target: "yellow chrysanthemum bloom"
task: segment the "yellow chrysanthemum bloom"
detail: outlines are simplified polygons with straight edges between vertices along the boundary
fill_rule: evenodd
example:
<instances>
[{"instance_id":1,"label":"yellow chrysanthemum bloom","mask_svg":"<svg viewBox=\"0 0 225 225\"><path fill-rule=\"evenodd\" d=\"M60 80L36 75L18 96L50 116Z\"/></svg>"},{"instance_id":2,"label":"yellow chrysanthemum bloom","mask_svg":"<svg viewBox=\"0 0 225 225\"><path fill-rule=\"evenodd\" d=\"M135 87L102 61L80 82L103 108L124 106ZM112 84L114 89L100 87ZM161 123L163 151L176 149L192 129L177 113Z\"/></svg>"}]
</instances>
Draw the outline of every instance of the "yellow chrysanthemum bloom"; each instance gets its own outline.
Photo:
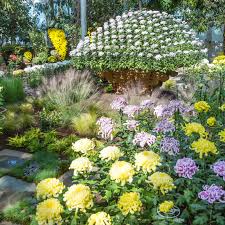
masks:
<instances>
[{"instance_id":1,"label":"yellow chrysanthemum bloom","mask_svg":"<svg viewBox=\"0 0 225 225\"><path fill-rule=\"evenodd\" d=\"M220 140L221 142L225 142L225 129L221 131L217 134L220 136Z\"/></svg>"},{"instance_id":2,"label":"yellow chrysanthemum bloom","mask_svg":"<svg viewBox=\"0 0 225 225\"><path fill-rule=\"evenodd\" d=\"M127 215L129 213L134 214L135 212L139 212L141 211L142 203L140 199L140 197L139 193L133 192L129 192L131 193L125 193L120 197L117 205L118 207L121 211L123 215Z\"/></svg>"},{"instance_id":3,"label":"yellow chrysanthemum bloom","mask_svg":"<svg viewBox=\"0 0 225 225\"><path fill-rule=\"evenodd\" d=\"M115 180L116 183L121 183L122 186L126 184L124 183L130 182L130 184L133 180L133 176L135 173L133 166L129 163L124 161L118 161L114 163L113 163L109 172L109 174L112 180Z\"/></svg>"},{"instance_id":4,"label":"yellow chrysanthemum bloom","mask_svg":"<svg viewBox=\"0 0 225 225\"><path fill-rule=\"evenodd\" d=\"M168 174L161 172L157 172L153 173L149 178L151 184L152 182L154 189L158 189L164 194L171 190L175 188L175 185L173 184L173 180Z\"/></svg>"},{"instance_id":5,"label":"yellow chrysanthemum bloom","mask_svg":"<svg viewBox=\"0 0 225 225\"><path fill-rule=\"evenodd\" d=\"M79 140L72 144L72 149L76 152L80 152L84 154L86 154L90 151L94 150L95 146L95 145L94 141L91 140L87 138L83 138Z\"/></svg>"},{"instance_id":6,"label":"yellow chrysanthemum bloom","mask_svg":"<svg viewBox=\"0 0 225 225\"><path fill-rule=\"evenodd\" d=\"M210 109L211 108L209 104L205 101L198 101L200 102L196 102L194 105L194 108L199 112L208 112Z\"/></svg>"},{"instance_id":7,"label":"yellow chrysanthemum bloom","mask_svg":"<svg viewBox=\"0 0 225 225\"><path fill-rule=\"evenodd\" d=\"M218 108L223 112L225 111L225 103Z\"/></svg>"},{"instance_id":8,"label":"yellow chrysanthemum bloom","mask_svg":"<svg viewBox=\"0 0 225 225\"><path fill-rule=\"evenodd\" d=\"M170 211L174 206L174 205L173 201L165 201L159 205L159 211L165 213L171 212Z\"/></svg>"},{"instance_id":9,"label":"yellow chrysanthemum bloom","mask_svg":"<svg viewBox=\"0 0 225 225\"><path fill-rule=\"evenodd\" d=\"M13 72L13 76L23 76L25 73L23 69L17 69L19 70L14 70Z\"/></svg>"},{"instance_id":10,"label":"yellow chrysanthemum bloom","mask_svg":"<svg viewBox=\"0 0 225 225\"><path fill-rule=\"evenodd\" d=\"M100 158L103 160L107 161L114 160L118 160L122 155L123 157L123 154L117 146L110 146L106 147L100 151Z\"/></svg>"},{"instance_id":11,"label":"yellow chrysanthemum bloom","mask_svg":"<svg viewBox=\"0 0 225 225\"><path fill-rule=\"evenodd\" d=\"M36 216L36 220L37 218L38 225L51 225L55 224L59 225L63 224L62 221L61 213L63 213L63 207L60 203L59 200L52 198L51 198L42 202L37 205Z\"/></svg>"},{"instance_id":12,"label":"yellow chrysanthemum bloom","mask_svg":"<svg viewBox=\"0 0 225 225\"><path fill-rule=\"evenodd\" d=\"M48 30L48 34L51 41L58 54L59 55L61 60L64 60L66 56L67 52L67 42L65 32L63 30L59 29L58 29L53 28Z\"/></svg>"},{"instance_id":13,"label":"yellow chrysanthemum bloom","mask_svg":"<svg viewBox=\"0 0 225 225\"><path fill-rule=\"evenodd\" d=\"M200 137L206 137L208 134L203 126L199 123L193 122L194 123L190 123L186 124L184 128L183 128L185 133L187 136L191 136L194 133L196 133L200 135Z\"/></svg>"},{"instance_id":14,"label":"yellow chrysanthemum bloom","mask_svg":"<svg viewBox=\"0 0 225 225\"><path fill-rule=\"evenodd\" d=\"M64 200L69 210L73 210L73 209L77 210L79 209L84 212L93 206L93 196L89 187L82 184L75 184L77 185L72 185L64 195L63 201Z\"/></svg>"},{"instance_id":15,"label":"yellow chrysanthemum bloom","mask_svg":"<svg viewBox=\"0 0 225 225\"><path fill-rule=\"evenodd\" d=\"M33 56L31 52L30 51L26 51L24 54L24 58L29 62L31 62Z\"/></svg>"},{"instance_id":16,"label":"yellow chrysanthemum bloom","mask_svg":"<svg viewBox=\"0 0 225 225\"><path fill-rule=\"evenodd\" d=\"M104 212L99 212L95 214L93 214L91 215L88 220L87 224L90 225L112 225L111 220L111 219L110 215Z\"/></svg>"},{"instance_id":17,"label":"yellow chrysanthemum bloom","mask_svg":"<svg viewBox=\"0 0 225 225\"><path fill-rule=\"evenodd\" d=\"M210 126L214 126L216 123L216 118L214 117L209 117L207 120L207 124Z\"/></svg>"},{"instance_id":18,"label":"yellow chrysanthemum bloom","mask_svg":"<svg viewBox=\"0 0 225 225\"><path fill-rule=\"evenodd\" d=\"M199 157L202 158L204 154L205 155L207 156L210 153L215 154L219 153L217 151L217 149L215 145L214 142L212 142L208 140L201 138L199 139L198 140L193 142L191 146L192 149L197 153L199 153Z\"/></svg>"},{"instance_id":19,"label":"yellow chrysanthemum bloom","mask_svg":"<svg viewBox=\"0 0 225 225\"><path fill-rule=\"evenodd\" d=\"M49 198L52 197L58 197L60 193L61 194L65 187L62 182L55 178L48 178L43 180L37 185L36 190L37 194L36 194L38 199L42 198L43 199Z\"/></svg>"},{"instance_id":20,"label":"yellow chrysanthemum bloom","mask_svg":"<svg viewBox=\"0 0 225 225\"><path fill-rule=\"evenodd\" d=\"M173 90L176 86L176 81L174 80L168 79L170 80L168 80L164 82L163 83L162 87L167 90Z\"/></svg>"},{"instance_id":21,"label":"yellow chrysanthemum bloom","mask_svg":"<svg viewBox=\"0 0 225 225\"><path fill-rule=\"evenodd\" d=\"M225 65L225 55L221 55L216 57L215 57L213 61L213 64L217 65L221 65L221 64Z\"/></svg>"},{"instance_id":22,"label":"yellow chrysanthemum bloom","mask_svg":"<svg viewBox=\"0 0 225 225\"><path fill-rule=\"evenodd\" d=\"M135 165L138 171L139 170L142 168L142 169L145 173L148 172L155 171L157 166L161 165L161 160L160 156L152 151L142 151L144 152L137 153L135 156Z\"/></svg>"},{"instance_id":23,"label":"yellow chrysanthemum bloom","mask_svg":"<svg viewBox=\"0 0 225 225\"><path fill-rule=\"evenodd\" d=\"M74 171L74 176L76 176L80 173L81 174L89 172L91 172L93 168L92 162L86 157L80 157L72 161L71 165L70 165L69 169L73 169Z\"/></svg>"}]
</instances>

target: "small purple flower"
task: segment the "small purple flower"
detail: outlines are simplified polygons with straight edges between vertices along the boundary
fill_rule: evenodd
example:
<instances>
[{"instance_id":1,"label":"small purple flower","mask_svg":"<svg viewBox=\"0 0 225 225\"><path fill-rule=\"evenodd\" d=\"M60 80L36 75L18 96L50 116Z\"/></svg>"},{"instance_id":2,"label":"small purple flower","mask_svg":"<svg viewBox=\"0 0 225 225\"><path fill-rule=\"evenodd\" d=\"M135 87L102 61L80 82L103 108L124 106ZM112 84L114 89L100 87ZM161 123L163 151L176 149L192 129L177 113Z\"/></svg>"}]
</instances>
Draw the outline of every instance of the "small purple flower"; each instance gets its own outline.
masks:
<instances>
[{"instance_id":1,"label":"small purple flower","mask_svg":"<svg viewBox=\"0 0 225 225\"><path fill-rule=\"evenodd\" d=\"M172 137L167 137L163 138L160 145L162 153L163 152L165 152L169 154L170 155L174 155L178 154L180 149L179 150L180 145L179 141L176 139Z\"/></svg>"},{"instance_id":2,"label":"small purple flower","mask_svg":"<svg viewBox=\"0 0 225 225\"><path fill-rule=\"evenodd\" d=\"M123 113L125 114L130 118L136 117L134 116L138 114L140 109L139 106L135 105L128 105L123 108Z\"/></svg>"},{"instance_id":3,"label":"small purple flower","mask_svg":"<svg viewBox=\"0 0 225 225\"><path fill-rule=\"evenodd\" d=\"M116 97L118 98L114 99L110 105L112 109L119 111L123 109L127 104L127 102L125 98L123 97Z\"/></svg>"},{"instance_id":4,"label":"small purple flower","mask_svg":"<svg viewBox=\"0 0 225 225\"><path fill-rule=\"evenodd\" d=\"M225 161L219 161L215 163L211 166L211 168L214 172L215 174L216 172L217 176L219 176L223 177L224 182L225 180Z\"/></svg>"},{"instance_id":5,"label":"small purple flower","mask_svg":"<svg viewBox=\"0 0 225 225\"><path fill-rule=\"evenodd\" d=\"M103 117L102 117L97 121L97 125L99 125L99 133L97 134L100 134L102 138L108 140L106 139L111 139L112 141L113 137L112 134L114 126L114 124L111 118Z\"/></svg>"},{"instance_id":6,"label":"small purple flower","mask_svg":"<svg viewBox=\"0 0 225 225\"><path fill-rule=\"evenodd\" d=\"M154 114L158 117L162 117L163 111L164 111L164 107L161 105L157 105L159 106L154 107Z\"/></svg>"},{"instance_id":7,"label":"small purple flower","mask_svg":"<svg viewBox=\"0 0 225 225\"><path fill-rule=\"evenodd\" d=\"M146 145L150 146L155 143L156 139L156 137L155 136L145 132L139 132L141 133L137 133L134 137L133 142L134 145L139 145L140 147L144 147Z\"/></svg>"},{"instance_id":8,"label":"small purple flower","mask_svg":"<svg viewBox=\"0 0 225 225\"><path fill-rule=\"evenodd\" d=\"M128 128L127 129L131 131L136 130L136 129L139 125L139 122L136 120L126 120L126 122L122 125L124 125Z\"/></svg>"},{"instance_id":9,"label":"small purple flower","mask_svg":"<svg viewBox=\"0 0 225 225\"><path fill-rule=\"evenodd\" d=\"M222 188L221 186L217 186L214 184L210 185L212 186L207 185L203 186L203 191L199 192L198 197L203 200L207 201L211 204L217 201L223 201L223 199L225 196L225 192Z\"/></svg>"},{"instance_id":10,"label":"small purple flower","mask_svg":"<svg viewBox=\"0 0 225 225\"><path fill-rule=\"evenodd\" d=\"M153 105L154 103L150 100L143 100L140 104L140 108L143 109L150 109Z\"/></svg>"},{"instance_id":11,"label":"small purple flower","mask_svg":"<svg viewBox=\"0 0 225 225\"><path fill-rule=\"evenodd\" d=\"M156 127L154 129L155 132L160 133L160 132L163 133L171 132L175 131L175 125L174 127L173 123L170 122L166 119L164 119L162 120L156 124Z\"/></svg>"},{"instance_id":12,"label":"small purple flower","mask_svg":"<svg viewBox=\"0 0 225 225\"><path fill-rule=\"evenodd\" d=\"M185 178L192 179L192 177L198 170L198 168L195 162L195 161L190 158L181 158L183 159L178 159L174 168L176 173L177 173L179 177L183 177Z\"/></svg>"}]
</instances>

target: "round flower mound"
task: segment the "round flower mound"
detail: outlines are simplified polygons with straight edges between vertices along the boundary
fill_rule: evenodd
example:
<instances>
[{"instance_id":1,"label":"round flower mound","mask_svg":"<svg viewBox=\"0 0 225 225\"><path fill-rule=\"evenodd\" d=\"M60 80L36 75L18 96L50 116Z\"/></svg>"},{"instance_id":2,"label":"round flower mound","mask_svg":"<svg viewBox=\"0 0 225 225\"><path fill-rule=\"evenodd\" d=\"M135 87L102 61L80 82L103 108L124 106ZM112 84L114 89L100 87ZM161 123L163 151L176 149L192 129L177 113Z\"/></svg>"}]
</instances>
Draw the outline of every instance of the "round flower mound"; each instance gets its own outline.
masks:
<instances>
[{"instance_id":1,"label":"round flower mound","mask_svg":"<svg viewBox=\"0 0 225 225\"><path fill-rule=\"evenodd\" d=\"M95 148L95 143L91 140L87 138L83 138L79 140L72 144L72 149L76 152L80 152L84 154L88 154L87 153Z\"/></svg>"},{"instance_id":2,"label":"round flower mound","mask_svg":"<svg viewBox=\"0 0 225 225\"><path fill-rule=\"evenodd\" d=\"M55 224L59 225L63 224L61 213L63 213L63 207L60 203L59 200L52 198L51 198L42 202L37 205L36 216L37 221L39 225L51 225Z\"/></svg>"},{"instance_id":3,"label":"round flower mound","mask_svg":"<svg viewBox=\"0 0 225 225\"><path fill-rule=\"evenodd\" d=\"M221 142L225 142L225 129L221 131L220 131L218 135L219 135L220 139Z\"/></svg>"},{"instance_id":4,"label":"round flower mound","mask_svg":"<svg viewBox=\"0 0 225 225\"><path fill-rule=\"evenodd\" d=\"M133 131L137 129L136 128L139 126L139 122L136 120L126 120L126 122L122 125L126 126L126 127L129 131Z\"/></svg>"},{"instance_id":5,"label":"round flower mound","mask_svg":"<svg viewBox=\"0 0 225 225\"><path fill-rule=\"evenodd\" d=\"M142 203L140 199L140 197L139 193L133 192L129 192L131 193L124 193L119 199L118 204L117 204L119 209L120 209L123 215L126 215L130 213L133 214L136 212L140 212L141 211Z\"/></svg>"},{"instance_id":6,"label":"round flower mound","mask_svg":"<svg viewBox=\"0 0 225 225\"><path fill-rule=\"evenodd\" d=\"M137 153L135 156L135 165L138 171L139 170L142 168L142 169L145 173L147 172L151 173L149 172L155 171L157 166L161 165L161 160L160 156L152 151L142 151L144 152Z\"/></svg>"},{"instance_id":7,"label":"round flower mound","mask_svg":"<svg viewBox=\"0 0 225 225\"><path fill-rule=\"evenodd\" d=\"M225 55L221 55L216 57L215 57L213 61L213 64L218 65L225 65Z\"/></svg>"},{"instance_id":8,"label":"round flower mound","mask_svg":"<svg viewBox=\"0 0 225 225\"><path fill-rule=\"evenodd\" d=\"M199 134L201 138L202 137L206 137L208 134L205 129L201 124L194 122L193 123L189 123L185 125L184 130L184 131L187 136L190 136L194 133Z\"/></svg>"},{"instance_id":9,"label":"round flower mound","mask_svg":"<svg viewBox=\"0 0 225 225\"><path fill-rule=\"evenodd\" d=\"M141 133L137 133L134 137L133 142L134 145L138 145L143 148L146 145L150 146L155 143L156 139L156 137L155 136L145 132L139 132Z\"/></svg>"},{"instance_id":10,"label":"round flower mound","mask_svg":"<svg viewBox=\"0 0 225 225\"><path fill-rule=\"evenodd\" d=\"M79 174L85 174L83 173L91 172L93 168L92 162L86 157L80 157L72 161L71 165L70 165L69 169L73 169L74 171L74 176L77 176Z\"/></svg>"},{"instance_id":11,"label":"round flower mound","mask_svg":"<svg viewBox=\"0 0 225 225\"><path fill-rule=\"evenodd\" d=\"M203 186L203 191L199 192L198 196L199 198L208 202L211 204L217 201L222 200L225 196L225 192L222 188L221 186L217 186L214 184L213 184L210 186L207 185Z\"/></svg>"},{"instance_id":12,"label":"round flower mound","mask_svg":"<svg viewBox=\"0 0 225 225\"><path fill-rule=\"evenodd\" d=\"M102 117L97 121L97 125L99 125L99 130L98 134L100 134L103 139L108 140L106 139L111 139L112 141L113 137L113 134L114 124L111 118L103 117Z\"/></svg>"},{"instance_id":13,"label":"round flower mound","mask_svg":"<svg viewBox=\"0 0 225 225\"><path fill-rule=\"evenodd\" d=\"M214 117L209 117L207 120L207 124L211 127L215 125L216 123L216 118Z\"/></svg>"},{"instance_id":14,"label":"round flower mound","mask_svg":"<svg viewBox=\"0 0 225 225\"><path fill-rule=\"evenodd\" d=\"M99 212L95 214L93 214L91 215L88 220L87 225L112 225L111 219L110 215L104 212Z\"/></svg>"},{"instance_id":15,"label":"round flower mound","mask_svg":"<svg viewBox=\"0 0 225 225\"><path fill-rule=\"evenodd\" d=\"M168 174L161 172L157 172L153 173L149 178L151 184L152 182L154 189L158 189L164 194L171 190L175 188L175 185L173 184L173 180Z\"/></svg>"},{"instance_id":16,"label":"round flower mound","mask_svg":"<svg viewBox=\"0 0 225 225\"><path fill-rule=\"evenodd\" d=\"M75 50L71 51L69 55L74 56L74 65L78 68L89 68L98 70L109 71L128 69L136 69L152 71L173 71L179 67L193 65L205 57L206 49L202 49L203 45L201 41L197 37L195 32L189 27L187 23L164 12L154 11L149 10L149 11L142 10L139 11L123 13L122 16L118 16L104 23L103 27L98 27L95 32L91 32L91 37L87 36L84 40L80 41Z\"/></svg>"},{"instance_id":17,"label":"round flower mound","mask_svg":"<svg viewBox=\"0 0 225 225\"><path fill-rule=\"evenodd\" d=\"M195 161L190 158L181 158L183 159L178 159L175 166L175 171L178 175L178 176L186 178L192 179L192 176L198 171L198 167L196 165Z\"/></svg>"},{"instance_id":18,"label":"round flower mound","mask_svg":"<svg viewBox=\"0 0 225 225\"><path fill-rule=\"evenodd\" d=\"M159 211L163 213L169 213L174 206L174 205L173 201L165 201L159 205Z\"/></svg>"},{"instance_id":19,"label":"round flower mound","mask_svg":"<svg viewBox=\"0 0 225 225\"><path fill-rule=\"evenodd\" d=\"M84 212L93 206L93 196L89 187L82 184L74 184L76 185L72 185L64 195L63 201L64 200L69 210L73 210L73 209L77 210L79 209Z\"/></svg>"},{"instance_id":20,"label":"round flower mound","mask_svg":"<svg viewBox=\"0 0 225 225\"><path fill-rule=\"evenodd\" d=\"M115 180L116 183L121 183L122 186L126 184L125 183L129 182L130 184L133 180L133 176L135 173L133 166L129 163L124 161L118 161L114 163L113 163L110 169L109 174L112 180Z\"/></svg>"},{"instance_id":21,"label":"round flower mound","mask_svg":"<svg viewBox=\"0 0 225 225\"><path fill-rule=\"evenodd\" d=\"M215 174L216 172L217 176L221 176L225 182L225 161L223 160L224 161L219 161L215 163L211 166L211 168L214 172Z\"/></svg>"},{"instance_id":22,"label":"round flower mound","mask_svg":"<svg viewBox=\"0 0 225 225\"><path fill-rule=\"evenodd\" d=\"M110 105L112 109L119 111L123 109L127 104L127 102L125 98L121 97L116 97L118 98L114 99Z\"/></svg>"},{"instance_id":23,"label":"round flower mound","mask_svg":"<svg viewBox=\"0 0 225 225\"><path fill-rule=\"evenodd\" d=\"M209 104L205 101L198 101L200 102L196 102L194 105L195 110L197 110L199 112L208 112L210 109L211 108Z\"/></svg>"},{"instance_id":24,"label":"round flower mound","mask_svg":"<svg viewBox=\"0 0 225 225\"><path fill-rule=\"evenodd\" d=\"M218 153L217 149L214 143L215 142L212 142L208 140L202 138L198 139L199 140L193 142L191 146L192 149L197 153L199 153L199 157L201 158L204 156L202 155L208 156L209 153L216 154Z\"/></svg>"},{"instance_id":25,"label":"round flower mound","mask_svg":"<svg viewBox=\"0 0 225 225\"><path fill-rule=\"evenodd\" d=\"M64 31L60 29L50 28L52 29L48 29L48 34L51 41L54 47L59 55L61 60L64 60L66 56L67 52L67 43L66 36Z\"/></svg>"},{"instance_id":26,"label":"round flower mound","mask_svg":"<svg viewBox=\"0 0 225 225\"><path fill-rule=\"evenodd\" d=\"M122 155L123 157L123 154L117 146L109 146L105 148L100 151L100 157L103 161L104 160L108 161L113 160L113 161L119 159Z\"/></svg>"},{"instance_id":27,"label":"round flower mound","mask_svg":"<svg viewBox=\"0 0 225 225\"><path fill-rule=\"evenodd\" d=\"M37 185L36 190L37 194L36 194L38 199L42 198L43 199L49 198L52 197L58 197L62 192L65 187L62 182L55 178L48 178L43 180Z\"/></svg>"},{"instance_id":28,"label":"round flower mound","mask_svg":"<svg viewBox=\"0 0 225 225\"><path fill-rule=\"evenodd\" d=\"M180 149L180 144L178 140L172 137L167 137L163 138L160 145L161 151L169 154L170 155L177 155L179 153Z\"/></svg>"},{"instance_id":29,"label":"round flower mound","mask_svg":"<svg viewBox=\"0 0 225 225\"><path fill-rule=\"evenodd\" d=\"M129 118L134 118L137 114L138 116L139 110L140 112L140 107L136 105L128 105L123 108L123 113L127 115Z\"/></svg>"}]
</instances>

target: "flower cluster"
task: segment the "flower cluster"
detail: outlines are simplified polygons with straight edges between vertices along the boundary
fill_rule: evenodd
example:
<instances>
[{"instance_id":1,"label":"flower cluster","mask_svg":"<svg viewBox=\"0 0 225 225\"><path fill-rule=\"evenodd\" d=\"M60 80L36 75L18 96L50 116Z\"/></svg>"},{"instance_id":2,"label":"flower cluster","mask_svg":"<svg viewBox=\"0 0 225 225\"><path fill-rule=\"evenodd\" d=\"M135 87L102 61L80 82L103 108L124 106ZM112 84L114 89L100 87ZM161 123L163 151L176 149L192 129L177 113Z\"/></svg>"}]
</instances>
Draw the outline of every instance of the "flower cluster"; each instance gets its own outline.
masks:
<instances>
[{"instance_id":1,"label":"flower cluster","mask_svg":"<svg viewBox=\"0 0 225 225\"><path fill-rule=\"evenodd\" d=\"M220 65L222 65L220 64L225 65L225 55L222 55L215 57L213 61L213 64L219 65L218 64Z\"/></svg>"},{"instance_id":2,"label":"flower cluster","mask_svg":"<svg viewBox=\"0 0 225 225\"><path fill-rule=\"evenodd\" d=\"M181 158L183 159L178 159L174 168L175 168L175 172L181 177L192 179L192 177L198 170L198 168L195 162L195 161L190 158Z\"/></svg>"},{"instance_id":3,"label":"flower cluster","mask_svg":"<svg viewBox=\"0 0 225 225\"><path fill-rule=\"evenodd\" d=\"M140 147L144 147L146 145L150 146L155 143L156 139L157 138L153 135L149 134L145 132L139 132L141 133L137 133L134 137L133 142L134 145L139 145Z\"/></svg>"},{"instance_id":4,"label":"flower cluster","mask_svg":"<svg viewBox=\"0 0 225 225\"><path fill-rule=\"evenodd\" d=\"M220 160L222 161L219 161L213 164L211 167L214 172L215 173L219 176L221 176L225 182L225 162L224 160Z\"/></svg>"},{"instance_id":5,"label":"flower cluster","mask_svg":"<svg viewBox=\"0 0 225 225\"><path fill-rule=\"evenodd\" d=\"M154 130L155 132L160 133L166 133L175 131L175 127L172 122L168 121L167 119L164 119L162 120L156 124L156 126Z\"/></svg>"},{"instance_id":6,"label":"flower cluster","mask_svg":"<svg viewBox=\"0 0 225 225\"><path fill-rule=\"evenodd\" d=\"M103 160L104 160L108 161L113 160L113 161L119 159L122 155L123 157L123 154L118 147L114 146L109 146L101 150L100 154L100 158Z\"/></svg>"},{"instance_id":7,"label":"flower cluster","mask_svg":"<svg viewBox=\"0 0 225 225\"><path fill-rule=\"evenodd\" d=\"M202 49L203 45L201 41L197 37L193 29L192 31L187 23L164 12L154 11L148 10L150 11L141 10L143 11L128 12L106 22L102 27L98 27L95 32L91 32L91 37L87 36L85 39L80 41L75 50L71 51L69 55L74 56L74 65L78 68L90 67L93 69L105 70L126 69L128 64L131 69L143 69L151 71L161 70L162 71L173 71L178 67L192 65L194 64L204 57L207 51L206 49Z\"/></svg>"},{"instance_id":8,"label":"flower cluster","mask_svg":"<svg viewBox=\"0 0 225 225\"><path fill-rule=\"evenodd\" d=\"M129 118L133 118L134 117L139 113L140 109L140 107L136 105L128 105L123 108L123 113L127 115Z\"/></svg>"},{"instance_id":9,"label":"flower cluster","mask_svg":"<svg viewBox=\"0 0 225 225\"><path fill-rule=\"evenodd\" d=\"M103 139L111 139L112 141L113 137L113 134L114 124L111 118L103 117L102 117L97 121L97 125L99 125L99 133Z\"/></svg>"},{"instance_id":10,"label":"flower cluster","mask_svg":"<svg viewBox=\"0 0 225 225\"><path fill-rule=\"evenodd\" d=\"M48 30L48 34L51 41L54 47L59 55L61 60L65 60L65 59L67 52L67 43L66 36L64 31L60 29L58 29L52 28Z\"/></svg>"},{"instance_id":11,"label":"flower cluster","mask_svg":"<svg viewBox=\"0 0 225 225\"><path fill-rule=\"evenodd\" d=\"M207 119L207 123L210 127L215 125L216 123L216 118L214 117L210 117Z\"/></svg>"},{"instance_id":12,"label":"flower cluster","mask_svg":"<svg viewBox=\"0 0 225 225\"><path fill-rule=\"evenodd\" d=\"M194 105L195 110L197 110L199 112L208 112L209 111L211 107L210 106L207 102L203 101L198 101L200 102L196 102Z\"/></svg>"},{"instance_id":13,"label":"flower cluster","mask_svg":"<svg viewBox=\"0 0 225 225\"><path fill-rule=\"evenodd\" d=\"M110 105L112 109L119 111L123 109L127 104L127 102L125 98L121 97L116 97L118 98L114 99Z\"/></svg>"},{"instance_id":14,"label":"flower cluster","mask_svg":"<svg viewBox=\"0 0 225 225\"><path fill-rule=\"evenodd\" d=\"M38 200L39 198L44 199L52 197L58 197L58 195L62 193L62 192L65 187L62 182L55 178L48 178L43 180L37 185L36 189L37 195Z\"/></svg>"},{"instance_id":15,"label":"flower cluster","mask_svg":"<svg viewBox=\"0 0 225 225\"><path fill-rule=\"evenodd\" d=\"M118 204L118 207L121 211L123 215L126 215L130 213L133 214L140 211L142 206L142 202L141 202L139 194L135 192L131 192L129 193L125 193L120 197L117 206Z\"/></svg>"},{"instance_id":16,"label":"flower cluster","mask_svg":"<svg viewBox=\"0 0 225 225\"><path fill-rule=\"evenodd\" d=\"M128 130L132 131L137 130L135 129L139 126L139 122L136 120L126 120L126 122L124 124Z\"/></svg>"},{"instance_id":17,"label":"flower cluster","mask_svg":"<svg viewBox=\"0 0 225 225\"><path fill-rule=\"evenodd\" d=\"M171 211L171 210L174 206L174 205L173 201L165 201L159 205L159 211L163 213L167 213Z\"/></svg>"},{"instance_id":18,"label":"flower cluster","mask_svg":"<svg viewBox=\"0 0 225 225\"><path fill-rule=\"evenodd\" d=\"M161 140L161 142L160 147L161 151L169 154L170 155L175 155L179 153L180 149L179 150L180 145L179 141L176 139L172 137L166 137Z\"/></svg>"},{"instance_id":19,"label":"flower cluster","mask_svg":"<svg viewBox=\"0 0 225 225\"><path fill-rule=\"evenodd\" d=\"M95 148L95 143L91 140L87 138L82 138L84 139L81 139L72 144L72 148L75 152L79 152L85 154L89 154L87 153Z\"/></svg>"}]
</instances>

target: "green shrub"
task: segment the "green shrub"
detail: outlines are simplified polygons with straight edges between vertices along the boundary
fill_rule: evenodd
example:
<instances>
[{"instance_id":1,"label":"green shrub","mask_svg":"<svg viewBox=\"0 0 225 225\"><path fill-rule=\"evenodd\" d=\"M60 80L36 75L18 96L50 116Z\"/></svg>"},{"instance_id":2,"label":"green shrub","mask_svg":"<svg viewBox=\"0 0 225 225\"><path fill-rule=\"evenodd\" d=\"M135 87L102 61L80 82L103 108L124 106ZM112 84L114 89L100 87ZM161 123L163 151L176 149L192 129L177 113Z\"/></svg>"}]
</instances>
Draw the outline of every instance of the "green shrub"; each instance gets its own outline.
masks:
<instances>
[{"instance_id":1,"label":"green shrub","mask_svg":"<svg viewBox=\"0 0 225 225\"><path fill-rule=\"evenodd\" d=\"M6 78L1 78L0 80L0 84L3 88L2 94L5 102L8 103L14 103L20 101L21 101L24 99L25 95L23 87L23 83L21 79L17 78L8 77Z\"/></svg>"},{"instance_id":2,"label":"green shrub","mask_svg":"<svg viewBox=\"0 0 225 225\"><path fill-rule=\"evenodd\" d=\"M36 57L33 58L32 63L35 64L43 64L47 62L48 60L48 53L46 52L41 52L39 53L38 53Z\"/></svg>"}]
</instances>

